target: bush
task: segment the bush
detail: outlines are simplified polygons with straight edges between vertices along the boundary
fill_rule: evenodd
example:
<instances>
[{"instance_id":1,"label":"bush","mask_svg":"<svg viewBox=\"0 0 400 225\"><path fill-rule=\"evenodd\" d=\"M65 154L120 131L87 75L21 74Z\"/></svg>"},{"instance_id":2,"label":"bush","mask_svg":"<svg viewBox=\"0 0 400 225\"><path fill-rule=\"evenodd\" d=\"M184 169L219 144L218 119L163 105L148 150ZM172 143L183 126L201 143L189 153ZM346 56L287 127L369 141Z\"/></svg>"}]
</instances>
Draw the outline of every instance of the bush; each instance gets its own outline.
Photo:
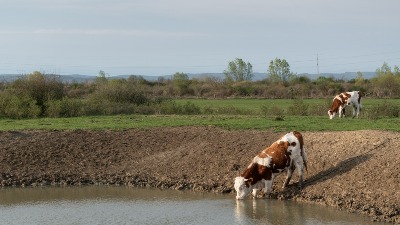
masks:
<instances>
[{"instance_id":1,"label":"bush","mask_svg":"<svg viewBox=\"0 0 400 225\"><path fill-rule=\"evenodd\" d=\"M35 100L36 104L40 109L40 115L44 115L46 110L47 101L55 100L59 100L63 98L64 94L64 84L60 81L59 76L51 75L45 75L37 71L36 71L28 75L21 77L12 84L12 90L16 96L27 96L32 99Z\"/></svg>"},{"instance_id":2,"label":"bush","mask_svg":"<svg viewBox=\"0 0 400 225\"><path fill-rule=\"evenodd\" d=\"M179 114L190 115L201 114L201 109L193 103L189 101L182 105L177 104L175 101L166 101L160 104L159 113L162 114Z\"/></svg>"},{"instance_id":3,"label":"bush","mask_svg":"<svg viewBox=\"0 0 400 225\"><path fill-rule=\"evenodd\" d=\"M366 118L373 120L375 120L384 117L400 117L400 106L398 106L389 102L385 101L381 104L378 104L364 110L363 111L365 112L360 115L364 114Z\"/></svg>"},{"instance_id":4,"label":"bush","mask_svg":"<svg viewBox=\"0 0 400 225\"><path fill-rule=\"evenodd\" d=\"M221 107L217 109L217 113L219 114L236 115L246 115L250 114L250 110L243 109L232 106L224 106L226 107Z\"/></svg>"},{"instance_id":5,"label":"bush","mask_svg":"<svg viewBox=\"0 0 400 225\"><path fill-rule=\"evenodd\" d=\"M66 99L52 101L48 101L46 105L46 115L49 117L72 117L83 116L84 114L84 109L83 105L82 100L78 99L74 99L64 98Z\"/></svg>"},{"instance_id":6,"label":"bush","mask_svg":"<svg viewBox=\"0 0 400 225\"><path fill-rule=\"evenodd\" d=\"M325 104L318 104L314 105L315 106L309 108L308 113L311 116L328 116L328 114L327 113L330 107Z\"/></svg>"},{"instance_id":7,"label":"bush","mask_svg":"<svg viewBox=\"0 0 400 225\"><path fill-rule=\"evenodd\" d=\"M186 103L186 104L182 106L182 114L189 115L193 115L202 113L201 112L200 107L197 106L193 103L189 101L187 102Z\"/></svg>"},{"instance_id":8,"label":"bush","mask_svg":"<svg viewBox=\"0 0 400 225\"><path fill-rule=\"evenodd\" d=\"M128 85L130 84L125 81L121 80L114 80L111 82L103 84L93 93L92 92L92 97L101 100L106 100L111 102L120 103L130 103L140 105L148 103L149 101L143 92L137 90L132 86Z\"/></svg>"},{"instance_id":9,"label":"bush","mask_svg":"<svg viewBox=\"0 0 400 225\"><path fill-rule=\"evenodd\" d=\"M41 112L41 110L39 106L37 106L36 101L30 97L28 96L18 96L10 94L7 94L3 92L0 96L0 113L2 116L14 119L31 118L35 118L39 116Z\"/></svg>"},{"instance_id":10,"label":"bush","mask_svg":"<svg viewBox=\"0 0 400 225\"><path fill-rule=\"evenodd\" d=\"M285 112L284 109L280 108L276 106L269 107L267 106L261 106L261 110L265 117L272 117L276 120L281 121L283 121L285 116Z\"/></svg>"},{"instance_id":11,"label":"bush","mask_svg":"<svg viewBox=\"0 0 400 225\"><path fill-rule=\"evenodd\" d=\"M308 104L304 103L302 99L294 99L292 105L288 107L288 114L290 115L303 116L307 116L308 114Z\"/></svg>"}]
</instances>

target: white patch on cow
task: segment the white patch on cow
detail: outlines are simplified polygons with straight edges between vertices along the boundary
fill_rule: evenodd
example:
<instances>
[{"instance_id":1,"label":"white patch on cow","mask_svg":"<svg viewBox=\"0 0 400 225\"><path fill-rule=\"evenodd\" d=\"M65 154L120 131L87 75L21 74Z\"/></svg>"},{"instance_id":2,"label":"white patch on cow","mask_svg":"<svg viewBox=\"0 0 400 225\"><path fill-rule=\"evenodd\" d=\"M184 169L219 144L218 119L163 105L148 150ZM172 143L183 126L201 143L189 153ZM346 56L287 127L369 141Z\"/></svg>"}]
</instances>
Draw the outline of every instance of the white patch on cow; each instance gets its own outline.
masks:
<instances>
[{"instance_id":1,"label":"white patch on cow","mask_svg":"<svg viewBox=\"0 0 400 225\"><path fill-rule=\"evenodd\" d=\"M255 156L253 159L252 163L255 163L263 166L270 167L270 165L272 161L272 157L268 155L266 156L268 157L262 158L258 156ZM249 168L251 166L250 164Z\"/></svg>"},{"instance_id":2,"label":"white patch on cow","mask_svg":"<svg viewBox=\"0 0 400 225\"><path fill-rule=\"evenodd\" d=\"M235 185L234 185L236 193L236 199L242 199L247 196L251 191L254 197L256 197L258 192L262 189L264 190L264 193L269 193L272 189L272 181L268 181L264 179L262 179L253 185L251 185L248 187L246 187L246 181L248 180L243 177L236 177L235 180Z\"/></svg>"},{"instance_id":3,"label":"white patch on cow","mask_svg":"<svg viewBox=\"0 0 400 225\"><path fill-rule=\"evenodd\" d=\"M292 158L292 159L296 157L301 156L301 152L299 140L297 138L293 133L294 132L290 132L290 133L285 134L282 138L277 141L278 144L283 141L284 142L289 142L289 145L287 151L291 152L290 158ZM292 142L296 143L295 146L292 146L291 143L294 143Z\"/></svg>"},{"instance_id":4,"label":"white patch on cow","mask_svg":"<svg viewBox=\"0 0 400 225\"><path fill-rule=\"evenodd\" d=\"M248 195L251 191L253 192L253 196L256 196L257 192L262 189L265 188L265 180L263 179L259 181L253 185L251 185L248 187L246 187L246 183L244 183L248 180L246 179L245 178L240 176L241 177L236 177L235 180L234 186L236 193L236 199L242 199Z\"/></svg>"},{"instance_id":5,"label":"white patch on cow","mask_svg":"<svg viewBox=\"0 0 400 225\"><path fill-rule=\"evenodd\" d=\"M235 180L234 187L236 191L236 199L242 199L250 192L250 188L247 188L245 182L247 180L243 177L236 177Z\"/></svg>"},{"instance_id":6,"label":"white patch on cow","mask_svg":"<svg viewBox=\"0 0 400 225\"><path fill-rule=\"evenodd\" d=\"M359 116L360 111L362 107L361 103L361 99L358 91L355 91L351 92L345 92L350 95L350 98L346 101L346 105L352 106L353 108L353 118L356 117L358 118ZM360 103L359 101L360 98Z\"/></svg>"}]
</instances>

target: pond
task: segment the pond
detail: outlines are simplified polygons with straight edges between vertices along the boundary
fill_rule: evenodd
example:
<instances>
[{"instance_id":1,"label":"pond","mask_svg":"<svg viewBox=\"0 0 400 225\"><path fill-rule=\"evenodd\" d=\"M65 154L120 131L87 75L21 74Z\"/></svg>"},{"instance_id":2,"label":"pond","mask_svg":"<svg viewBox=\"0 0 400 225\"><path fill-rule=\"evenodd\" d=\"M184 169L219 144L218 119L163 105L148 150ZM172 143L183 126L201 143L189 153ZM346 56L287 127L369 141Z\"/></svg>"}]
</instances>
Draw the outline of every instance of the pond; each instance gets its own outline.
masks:
<instances>
[{"instance_id":1,"label":"pond","mask_svg":"<svg viewBox=\"0 0 400 225\"><path fill-rule=\"evenodd\" d=\"M187 191L148 189L143 189L128 187L88 186L84 187L6 188L0 189L0 223L9 225L16 224L75 224L191 224L250 224L315 225L323 224L333 225L346 224L359 225L378 225L365 217L340 211L317 205L267 199L260 199L254 200L250 198L240 201L236 201L235 196L231 194L202 193Z\"/></svg>"}]
</instances>

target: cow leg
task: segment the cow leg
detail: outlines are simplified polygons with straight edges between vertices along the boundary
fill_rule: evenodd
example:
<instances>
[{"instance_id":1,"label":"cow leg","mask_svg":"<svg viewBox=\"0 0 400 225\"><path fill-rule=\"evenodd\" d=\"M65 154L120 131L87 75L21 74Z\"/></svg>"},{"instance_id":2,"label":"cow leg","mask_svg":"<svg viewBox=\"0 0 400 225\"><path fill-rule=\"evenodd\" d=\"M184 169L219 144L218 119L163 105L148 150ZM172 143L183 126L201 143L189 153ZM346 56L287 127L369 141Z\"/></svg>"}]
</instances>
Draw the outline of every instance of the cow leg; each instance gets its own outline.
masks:
<instances>
[{"instance_id":1,"label":"cow leg","mask_svg":"<svg viewBox=\"0 0 400 225\"><path fill-rule=\"evenodd\" d=\"M297 159L295 163L296 165L296 166L298 169L299 180L298 184L298 188L301 189L303 185L303 174L304 172L303 161L301 157L298 161Z\"/></svg>"},{"instance_id":2,"label":"cow leg","mask_svg":"<svg viewBox=\"0 0 400 225\"><path fill-rule=\"evenodd\" d=\"M257 188L253 188L253 192L251 193L253 196L253 198L257 198L257 196L259 189Z\"/></svg>"},{"instance_id":3,"label":"cow leg","mask_svg":"<svg viewBox=\"0 0 400 225\"><path fill-rule=\"evenodd\" d=\"M354 119L357 115L357 119L358 117L359 112L358 107L357 107L353 105L353 117Z\"/></svg>"},{"instance_id":4,"label":"cow leg","mask_svg":"<svg viewBox=\"0 0 400 225\"><path fill-rule=\"evenodd\" d=\"M339 118L342 118L343 108L340 106L338 110L338 111L339 116L338 114Z\"/></svg>"},{"instance_id":5,"label":"cow leg","mask_svg":"<svg viewBox=\"0 0 400 225\"><path fill-rule=\"evenodd\" d=\"M291 163L293 164L289 167L286 178L283 185L282 189L286 188L286 187L289 183L291 179L293 173L295 169L295 167L293 163Z\"/></svg>"},{"instance_id":6,"label":"cow leg","mask_svg":"<svg viewBox=\"0 0 400 225\"><path fill-rule=\"evenodd\" d=\"M271 180L264 180L264 182L265 186L263 190L264 194L264 196L269 195L271 193L272 189L272 185L274 177L272 175Z\"/></svg>"},{"instance_id":7,"label":"cow leg","mask_svg":"<svg viewBox=\"0 0 400 225\"><path fill-rule=\"evenodd\" d=\"M360 109L360 105L358 106L357 107L357 118L359 118Z\"/></svg>"}]
</instances>

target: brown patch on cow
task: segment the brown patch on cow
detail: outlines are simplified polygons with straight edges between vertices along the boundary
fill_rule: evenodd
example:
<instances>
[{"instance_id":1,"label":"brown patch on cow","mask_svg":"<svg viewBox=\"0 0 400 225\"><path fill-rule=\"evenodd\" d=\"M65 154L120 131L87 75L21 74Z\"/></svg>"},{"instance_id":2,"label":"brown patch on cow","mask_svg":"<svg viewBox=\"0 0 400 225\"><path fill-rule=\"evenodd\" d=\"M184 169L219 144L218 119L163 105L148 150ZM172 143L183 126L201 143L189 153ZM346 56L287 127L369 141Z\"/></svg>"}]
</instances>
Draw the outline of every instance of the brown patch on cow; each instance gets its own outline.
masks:
<instances>
[{"instance_id":1,"label":"brown patch on cow","mask_svg":"<svg viewBox=\"0 0 400 225\"><path fill-rule=\"evenodd\" d=\"M249 187L249 185L253 185L255 184L262 179L271 180L272 176L272 171L267 167L260 165L256 163L251 163L251 165L245 170L241 176L248 180L246 182L246 186Z\"/></svg>"},{"instance_id":2,"label":"brown patch on cow","mask_svg":"<svg viewBox=\"0 0 400 225\"><path fill-rule=\"evenodd\" d=\"M289 144L289 142L280 141L279 143L274 143L269 147L262 152L264 152L272 158L271 164L271 168L272 168L274 173L276 173L278 169L285 169L290 163L290 156L289 158L290 153L287 151Z\"/></svg>"},{"instance_id":3,"label":"brown patch on cow","mask_svg":"<svg viewBox=\"0 0 400 225\"><path fill-rule=\"evenodd\" d=\"M290 164L290 159L288 150L289 142L281 141L279 142L274 142L273 144L262 151L256 156L263 158L271 157L271 162L269 167L257 164L252 162L246 170L240 175L248 180L249 184L253 185L262 179L268 180L272 180L272 173L278 173L282 170L286 169Z\"/></svg>"},{"instance_id":4,"label":"brown patch on cow","mask_svg":"<svg viewBox=\"0 0 400 225\"><path fill-rule=\"evenodd\" d=\"M329 111L332 113L334 113L332 112L338 113L338 111L341 105L343 108L345 100L343 96L339 95L338 96L337 95L333 101ZM342 100L341 101L338 99L336 97L338 97Z\"/></svg>"},{"instance_id":5,"label":"brown patch on cow","mask_svg":"<svg viewBox=\"0 0 400 225\"><path fill-rule=\"evenodd\" d=\"M268 155L265 151L266 149L262 151L257 155L257 156L261 158L265 158L269 156Z\"/></svg>"},{"instance_id":6,"label":"brown patch on cow","mask_svg":"<svg viewBox=\"0 0 400 225\"><path fill-rule=\"evenodd\" d=\"M297 138L300 144L300 148L303 149L304 143L303 138L301 133L297 131L293 131L294 136Z\"/></svg>"}]
</instances>

